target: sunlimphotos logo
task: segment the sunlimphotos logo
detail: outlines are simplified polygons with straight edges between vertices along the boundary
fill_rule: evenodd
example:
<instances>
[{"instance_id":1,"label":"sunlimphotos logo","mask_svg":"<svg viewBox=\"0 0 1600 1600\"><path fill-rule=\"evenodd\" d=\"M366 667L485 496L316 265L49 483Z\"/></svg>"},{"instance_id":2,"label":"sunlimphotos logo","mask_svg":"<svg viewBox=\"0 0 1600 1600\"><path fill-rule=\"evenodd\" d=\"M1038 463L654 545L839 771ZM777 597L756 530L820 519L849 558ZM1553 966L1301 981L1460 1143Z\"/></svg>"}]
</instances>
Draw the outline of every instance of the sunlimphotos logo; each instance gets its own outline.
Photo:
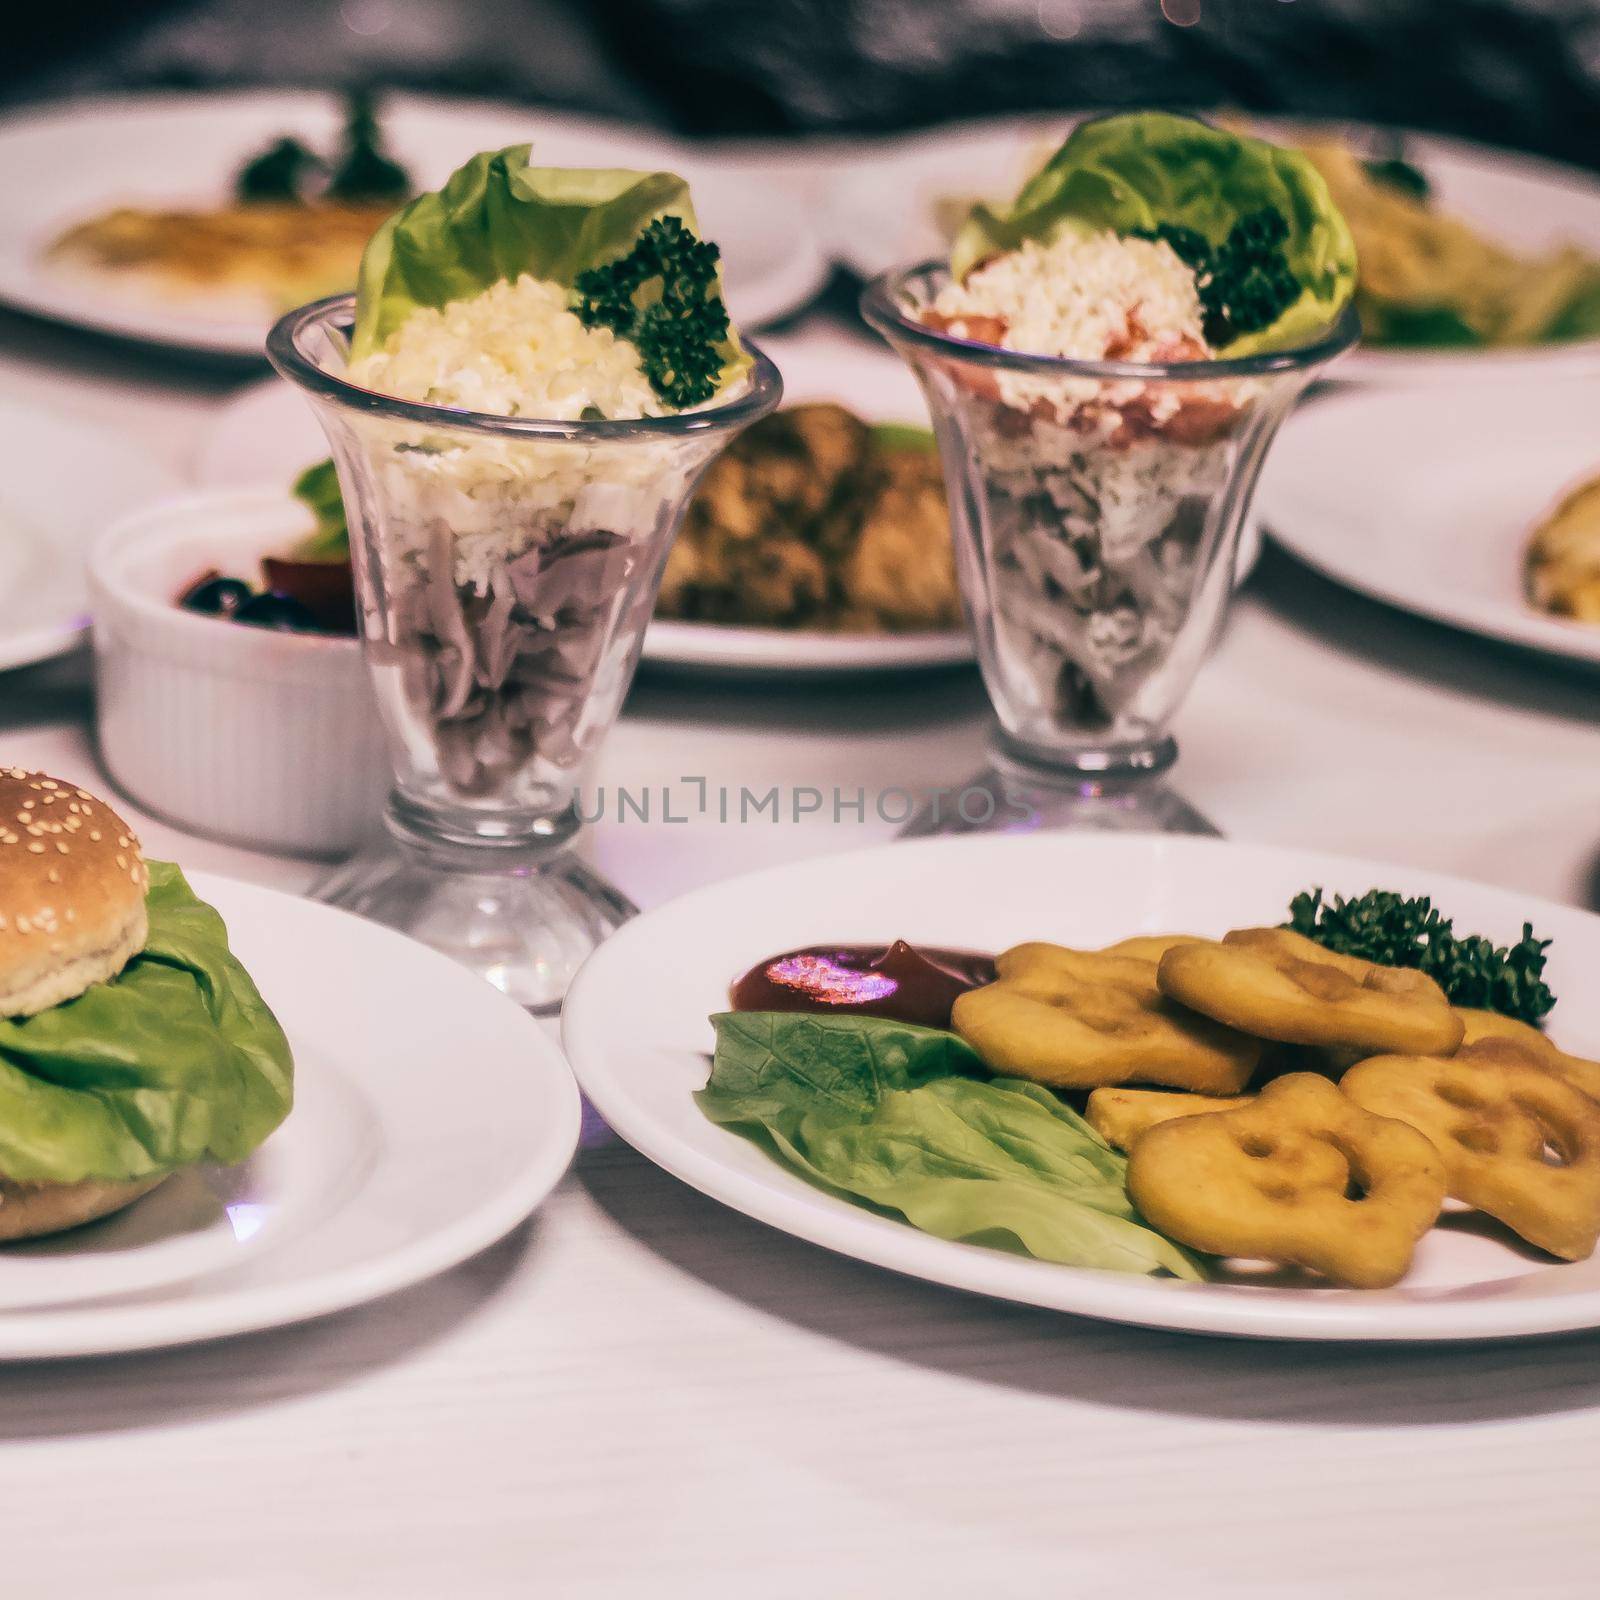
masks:
<instances>
[{"instance_id":1,"label":"sunlimphotos logo","mask_svg":"<svg viewBox=\"0 0 1600 1600\"><path fill-rule=\"evenodd\" d=\"M891 784L881 789L777 785L764 788L713 782L702 776L682 776L670 782L652 785L602 785L577 793L577 813L584 823L683 825L705 820L730 825L793 825L826 820L836 825L877 823L900 828L918 816L935 826L958 823L974 829L1028 820L1031 814L1024 804L983 785L919 788Z\"/></svg>"}]
</instances>

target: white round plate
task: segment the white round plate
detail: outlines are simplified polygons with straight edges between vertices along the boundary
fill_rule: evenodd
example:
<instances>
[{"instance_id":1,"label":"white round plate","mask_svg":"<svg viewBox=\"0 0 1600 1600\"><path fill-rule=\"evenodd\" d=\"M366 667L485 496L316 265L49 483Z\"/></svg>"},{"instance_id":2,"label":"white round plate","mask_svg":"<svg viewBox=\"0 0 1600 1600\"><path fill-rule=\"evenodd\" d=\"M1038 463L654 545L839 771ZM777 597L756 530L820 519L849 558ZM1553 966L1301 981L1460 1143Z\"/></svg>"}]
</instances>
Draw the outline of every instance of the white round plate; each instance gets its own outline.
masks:
<instances>
[{"instance_id":1,"label":"white round plate","mask_svg":"<svg viewBox=\"0 0 1600 1600\"><path fill-rule=\"evenodd\" d=\"M848 676L959 665L975 658L970 635L963 629L901 634L845 634L658 620L647 631L642 660L691 674L739 677ZM284 382L269 380L246 390L223 408L201 446L194 470L199 483L220 486L290 482L303 468L327 454L327 443L308 406ZM784 377L784 404L835 400L870 421L929 425L926 403L908 368L884 349L846 339L775 339L762 342ZM1260 557L1260 529L1253 519L1244 527L1236 573L1241 583Z\"/></svg>"},{"instance_id":2,"label":"white round plate","mask_svg":"<svg viewBox=\"0 0 1600 1600\"><path fill-rule=\"evenodd\" d=\"M287 1324L359 1304L443 1271L493 1243L524 1219L560 1180L576 1147L581 1107L569 1071L541 1026L478 976L390 930L315 903L209 875L193 874L192 887L225 916L232 944L286 1029L296 1058L296 1104L288 1119L248 1161L234 1168L198 1168L170 1181L120 1215L55 1238L0 1250L0 1360L112 1353L179 1344Z\"/></svg>"},{"instance_id":3,"label":"white round plate","mask_svg":"<svg viewBox=\"0 0 1600 1600\"><path fill-rule=\"evenodd\" d=\"M865 278L895 266L944 254L950 241L938 224L937 209L942 201L1010 196L1052 150L1083 113L970 122L862 148L857 159L842 166L825 200L820 228L834 257ZM1512 249L1531 250L1569 241L1600 257L1600 177L1578 169L1459 140L1401 130L1408 154L1433 181L1441 206ZM1339 362L1339 382L1450 384L1479 369L1500 374L1600 370L1600 339L1562 345L1488 351L1448 351L1357 349ZM1344 136L1366 149L1388 132L1359 124L1250 119L1263 135L1281 140L1310 134Z\"/></svg>"},{"instance_id":4,"label":"white round plate","mask_svg":"<svg viewBox=\"0 0 1600 1600\"><path fill-rule=\"evenodd\" d=\"M1424 1238L1408 1279L1389 1291L1290 1288L1234 1283L1197 1284L1059 1266L975 1245L944 1241L814 1188L744 1138L705 1119L691 1095L705 1083L713 1037L707 1014L726 1009L728 985L741 971L781 950L816 943L907 940L994 951L1029 938L1095 947L1138 932L1185 931L1218 935L1232 927L1281 921L1294 894L1313 885L1350 896L1378 887L1432 896L1463 929L1514 942L1525 919L1553 940L1547 977L1560 998L1553 1038L1572 1051L1600 1050L1600 991L1589 979L1600 958L1600 917L1431 873L1312 853L1176 837L1040 834L905 842L756 872L690 894L630 922L590 959L567 994L562 1041L585 1094L620 1136L678 1178L752 1217L838 1252L924 1279L1009 1300L1117 1321L1185 1331L1291 1339L1452 1340L1528 1335L1600 1325L1600 1259L1563 1266L1447 1221Z\"/></svg>"},{"instance_id":5,"label":"white round plate","mask_svg":"<svg viewBox=\"0 0 1600 1600\"><path fill-rule=\"evenodd\" d=\"M1543 386L1482 381L1446 388L1334 394L1312 401L1289 421L1268 458L1256 509L1272 535L1298 558L1340 583L1392 605L1480 635L1582 662L1600 663L1600 627L1541 614L1523 598L1523 552L1533 525L1576 480L1600 473L1600 384L1572 381Z\"/></svg>"},{"instance_id":6,"label":"white round plate","mask_svg":"<svg viewBox=\"0 0 1600 1600\"><path fill-rule=\"evenodd\" d=\"M18 403L0 402L0 671L41 661L69 652L87 635L89 601L84 566L88 544L117 517L172 490L175 481L167 472L119 434Z\"/></svg>"},{"instance_id":7,"label":"white round plate","mask_svg":"<svg viewBox=\"0 0 1600 1600\"><path fill-rule=\"evenodd\" d=\"M237 167L276 137L289 132L321 148L335 140L341 121L337 98L310 92L266 91L207 94L141 94L85 100L21 112L0 121L0 190L8 205L8 225L0 239L0 300L35 314L141 341L237 356L259 356L271 317L241 317L194 304L152 302L55 275L42 254L67 227L120 204L205 205L224 202ZM678 170L691 181L701 227L722 246L729 306L738 321L756 327L804 306L825 280L828 262L801 206L781 183L759 182L718 165L714 159L651 133L545 110L395 93L385 97L379 111L387 142L423 186L434 187L474 152L532 140L539 161L553 165L615 166Z\"/></svg>"}]
</instances>

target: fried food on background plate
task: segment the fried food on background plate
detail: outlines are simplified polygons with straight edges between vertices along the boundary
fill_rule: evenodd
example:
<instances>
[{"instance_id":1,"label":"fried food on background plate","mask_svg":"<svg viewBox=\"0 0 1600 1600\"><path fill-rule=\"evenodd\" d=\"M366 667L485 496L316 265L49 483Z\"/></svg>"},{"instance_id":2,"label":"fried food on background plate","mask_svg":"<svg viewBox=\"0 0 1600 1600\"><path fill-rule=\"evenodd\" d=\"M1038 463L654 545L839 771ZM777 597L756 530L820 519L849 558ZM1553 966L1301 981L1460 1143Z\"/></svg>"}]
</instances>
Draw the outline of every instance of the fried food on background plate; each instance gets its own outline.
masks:
<instances>
[{"instance_id":1,"label":"fried food on background plate","mask_svg":"<svg viewBox=\"0 0 1600 1600\"><path fill-rule=\"evenodd\" d=\"M1600 623L1600 474L1572 488L1533 530L1525 554L1524 580L1527 599L1540 611L1589 623Z\"/></svg>"},{"instance_id":2,"label":"fried food on background plate","mask_svg":"<svg viewBox=\"0 0 1600 1600\"><path fill-rule=\"evenodd\" d=\"M845 478L858 470L867 445L867 425L835 406L796 406L779 411L746 431L710 466L687 510L683 526L669 556L657 609L660 616L769 626L821 612L829 602L831 584L827 557L805 534L819 524Z\"/></svg>"},{"instance_id":3,"label":"fried food on background plate","mask_svg":"<svg viewBox=\"0 0 1600 1600\"><path fill-rule=\"evenodd\" d=\"M1239 1109L1252 1103L1254 1096L1209 1096L1182 1092L1136 1089L1113 1086L1095 1089L1088 1097L1085 1115L1091 1126L1110 1144L1125 1151L1131 1150L1134 1141L1152 1126L1178 1118Z\"/></svg>"},{"instance_id":4,"label":"fried food on background plate","mask_svg":"<svg viewBox=\"0 0 1600 1600\"><path fill-rule=\"evenodd\" d=\"M657 614L663 617L730 624L859 632L943 629L959 625L960 610L940 466L930 437L915 429L871 427L838 404L814 403L786 407L750 427L708 469L668 559Z\"/></svg>"},{"instance_id":5,"label":"fried food on background plate","mask_svg":"<svg viewBox=\"0 0 1600 1600\"><path fill-rule=\"evenodd\" d=\"M1550 1069L1540 1056L1503 1037L1479 1039L1448 1058L1393 1055L1375 1057L1352 1068L1341 1081L1341 1091L1369 1112L1406 1122L1426 1136L1441 1154L1451 1195L1502 1222L1526 1241L1566 1261L1590 1256L1600 1236L1600 1107Z\"/></svg>"},{"instance_id":6,"label":"fried food on background plate","mask_svg":"<svg viewBox=\"0 0 1600 1600\"><path fill-rule=\"evenodd\" d=\"M1079 951L1036 942L1015 947L997 957L998 982L960 995L953 1008L952 1025L994 1071L1063 1088L1083 1089L1131 1082L1156 1084L1214 1094L1236 1094L1248 1080L1260 1054L1260 1042L1170 1003L1157 988L1155 963L1131 957Z\"/></svg>"},{"instance_id":7,"label":"fried food on background plate","mask_svg":"<svg viewBox=\"0 0 1600 1600\"><path fill-rule=\"evenodd\" d=\"M1377 1053L1387 1051L1426 1054L1452 1051L1460 1041L1464 1026L1435 981L1418 971L1382 966L1335 952L1302 935L1280 928L1234 930L1219 943L1177 946L1159 961L1161 991L1177 1002L1240 1031L1282 1043Z\"/></svg>"},{"instance_id":8,"label":"fried food on background plate","mask_svg":"<svg viewBox=\"0 0 1600 1600\"><path fill-rule=\"evenodd\" d=\"M874 452L880 476L874 492L865 497L850 553L844 560L840 578L849 613L859 615L866 627L882 627L892 632L958 625L959 612L945 494L936 456L918 445L895 448L879 444Z\"/></svg>"},{"instance_id":9,"label":"fried food on background plate","mask_svg":"<svg viewBox=\"0 0 1600 1600\"><path fill-rule=\"evenodd\" d=\"M1134 1140L1129 1160L1128 1192L1143 1218L1169 1237L1209 1254L1299 1265L1352 1288L1389 1288L1407 1272L1417 1242L1436 1220L1447 1189L1444 1164L1430 1141L1407 1123L1368 1112L1319 1075L1298 1074L1275 1079L1246 1107L1214 1114L1183 1116L1154 1125Z\"/></svg>"},{"instance_id":10,"label":"fried food on background plate","mask_svg":"<svg viewBox=\"0 0 1600 1600\"><path fill-rule=\"evenodd\" d=\"M245 310L257 304L283 309L354 284L364 245L394 206L332 203L257 203L212 210L144 210L123 206L71 228L50 249L49 260L82 276L154 299L185 301L200 296Z\"/></svg>"}]
</instances>

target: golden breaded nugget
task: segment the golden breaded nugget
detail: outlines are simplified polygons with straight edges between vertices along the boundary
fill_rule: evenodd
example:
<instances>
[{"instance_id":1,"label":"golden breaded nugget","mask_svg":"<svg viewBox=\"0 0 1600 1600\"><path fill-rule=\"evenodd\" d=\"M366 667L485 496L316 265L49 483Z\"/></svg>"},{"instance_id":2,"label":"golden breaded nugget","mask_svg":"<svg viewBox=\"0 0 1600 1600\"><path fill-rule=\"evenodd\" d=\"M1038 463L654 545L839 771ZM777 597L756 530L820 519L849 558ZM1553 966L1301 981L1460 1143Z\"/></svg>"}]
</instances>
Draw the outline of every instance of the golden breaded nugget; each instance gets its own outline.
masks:
<instances>
[{"instance_id":1,"label":"golden breaded nugget","mask_svg":"<svg viewBox=\"0 0 1600 1600\"><path fill-rule=\"evenodd\" d=\"M1147 1222L1172 1238L1206 1253L1301 1265L1349 1287L1383 1289L1399 1281L1410 1265L1416 1242L1434 1224L1446 1191L1445 1169L1431 1142L1405 1123L1368 1113L1321 1076L1298 1074L1275 1079L1246 1108L1209 1115L1183 1117L1153 1126L1134 1142L1128 1169L1128 1193Z\"/></svg>"},{"instance_id":2,"label":"golden breaded nugget","mask_svg":"<svg viewBox=\"0 0 1600 1600\"><path fill-rule=\"evenodd\" d=\"M1254 1096L1209 1096L1178 1092L1105 1087L1094 1090L1088 1097L1085 1115L1092 1127L1110 1144L1125 1151L1130 1149L1138 1136L1156 1124L1178 1118L1237 1109L1250 1104Z\"/></svg>"},{"instance_id":3,"label":"golden breaded nugget","mask_svg":"<svg viewBox=\"0 0 1600 1600\"><path fill-rule=\"evenodd\" d=\"M1550 1068L1592 1099L1600 1102L1600 1062L1572 1055L1560 1049L1538 1028L1496 1012L1466 1008L1456 1008L1465 1026L1463 1044L1468 1045L1490 1038L1502 1038L1518 1043L1536 1055Z\"/></svg>"},{"instance_id":4,"label":"golden breaded nugget","mask_svg":"<svg viewBox=\"0 0 1600 1600\"><path fill-rule=\"evenodd\" d=\"M1209 943L1197 935L1136 935L1095 951L1085 951L1045 941L1029 941L1011 947L997 956L996 967L1002 977L1016 977L1031 972L1064 971L1079 977L1086 970L1083 958L1116 957L1147 962L1155 966L1166 951L1179 945Z\"/></svg>"},{"instance_id":5,"label":"golden breaded nugget","mask_svg":"<svg viewBox=\"0 0 1600 1600\"><path fill-rule=\"evenodd\" d=\"M994 1071L1065 1088L1088 1088L1128 1082L1152 1083L1216 1094L1236 1093L1246 1083L1261 1051L1259 1042L1177 1007L1159 993L1152 962L1035 944L1009 950L996 959L1000 981L959 996L952 1011L952 1025Z\"/></svg>"},{"instance_id":6,"label":"golden breaded nugget","mask_svg":"<svg viewBox=\"0 0 1600 1600\"><path fill-rule=\"evenodd\" d=\"M1341 1081L1341 1091L1370 1112L1406 1122L1427 1136L1440 1152L1452 1195L1502 1222L1527 1241L1567 1261L1588 1258L1600 1237L1600 1107L1545 1065L1537 1055L1503 1037L1481 1039L1449 1058L1394 1055L1375 1057L1352 1068Z\"/></svg>"},{"instance_id":7,"label":"golden breaded nugget","mask_svg":"<svg viewBox=\"0 0 1600 1600\"><path fill-rule=\"evenodd\" d=\"M1232 931L1221 943L1174 947L1159 962L1161 990L1176 1001L1234 1028L1277 1042L1366 1052L1440 1053L1455 1049L1464 1027L1436 982L1418 971L1381 966L1331 951L1302 935L1278 927Z\"/></svg>"},{"instance_id":8,"label":"golden breaded nugget","mask_svg":"<svg viewBox=\"0 0 1600 1600\"><path fill-rule=\"evenodd\" d=\"M1204 944L1210 942L1196 935L1174 934L1170 935L1135 935L1105 947L1101 953L1128 956L1158 963L1167 950L1182 945Z\"/></svg>"}]
</instances>

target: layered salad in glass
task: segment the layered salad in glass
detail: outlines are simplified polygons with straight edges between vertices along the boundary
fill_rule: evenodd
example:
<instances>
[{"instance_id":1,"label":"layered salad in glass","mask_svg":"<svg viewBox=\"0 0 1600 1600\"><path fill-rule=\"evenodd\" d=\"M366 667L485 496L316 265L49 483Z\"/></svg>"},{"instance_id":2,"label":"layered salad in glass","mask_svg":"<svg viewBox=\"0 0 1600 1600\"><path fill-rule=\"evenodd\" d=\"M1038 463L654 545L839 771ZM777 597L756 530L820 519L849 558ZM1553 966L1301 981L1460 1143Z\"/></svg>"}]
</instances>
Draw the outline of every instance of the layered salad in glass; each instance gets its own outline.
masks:
<instances>
[{"instance_id":1,"label":"layered salad in glass","mask_svg":"<svg viewBox=\"0 0 1600 1600\"><path fill-rule=\"evenodd\" d=\"M441 409L433 420L393 407L324 407L351 514L364 631L388 721L407 747L402 787L433 801L542 806L573 782L573 770L611 720L630 674L671 534L692 481L724 438L651 424L722 406L748 388L748 365L723 305L716 246L700 238L685 184L671 174L533 168L526 146L476 157L438 192L411 202L374 237L363 264L345 381L390 399ZM524 432L491 419L530 419Z\"/></svg>"},{"instance_id":2,"label":"layered salad in glass","mask_svg":"<svg viewBox=\"0 0 1600 1600\"><path fill-rule=\"evenodd\" d=\"M947 338L943 358L922 349L913 357L946 421L945 446L962 454L978 492L970 571L981 577L997 663L1015 712L1003 721L1136 737L1170 712L1162 672L1181 673L1185 629L1201 579L1238 530L1226 502L1249 492L1256 411L1288 402L1267 374L1225 364L1309 343L1336 321L1354 285L1354 246L1321 178L1302 155L1181 117L1139 112L1082 123L1008 207L976 206L956 241L948 274L928 278L902 314Z\"/></svg>"}]
</instances>

